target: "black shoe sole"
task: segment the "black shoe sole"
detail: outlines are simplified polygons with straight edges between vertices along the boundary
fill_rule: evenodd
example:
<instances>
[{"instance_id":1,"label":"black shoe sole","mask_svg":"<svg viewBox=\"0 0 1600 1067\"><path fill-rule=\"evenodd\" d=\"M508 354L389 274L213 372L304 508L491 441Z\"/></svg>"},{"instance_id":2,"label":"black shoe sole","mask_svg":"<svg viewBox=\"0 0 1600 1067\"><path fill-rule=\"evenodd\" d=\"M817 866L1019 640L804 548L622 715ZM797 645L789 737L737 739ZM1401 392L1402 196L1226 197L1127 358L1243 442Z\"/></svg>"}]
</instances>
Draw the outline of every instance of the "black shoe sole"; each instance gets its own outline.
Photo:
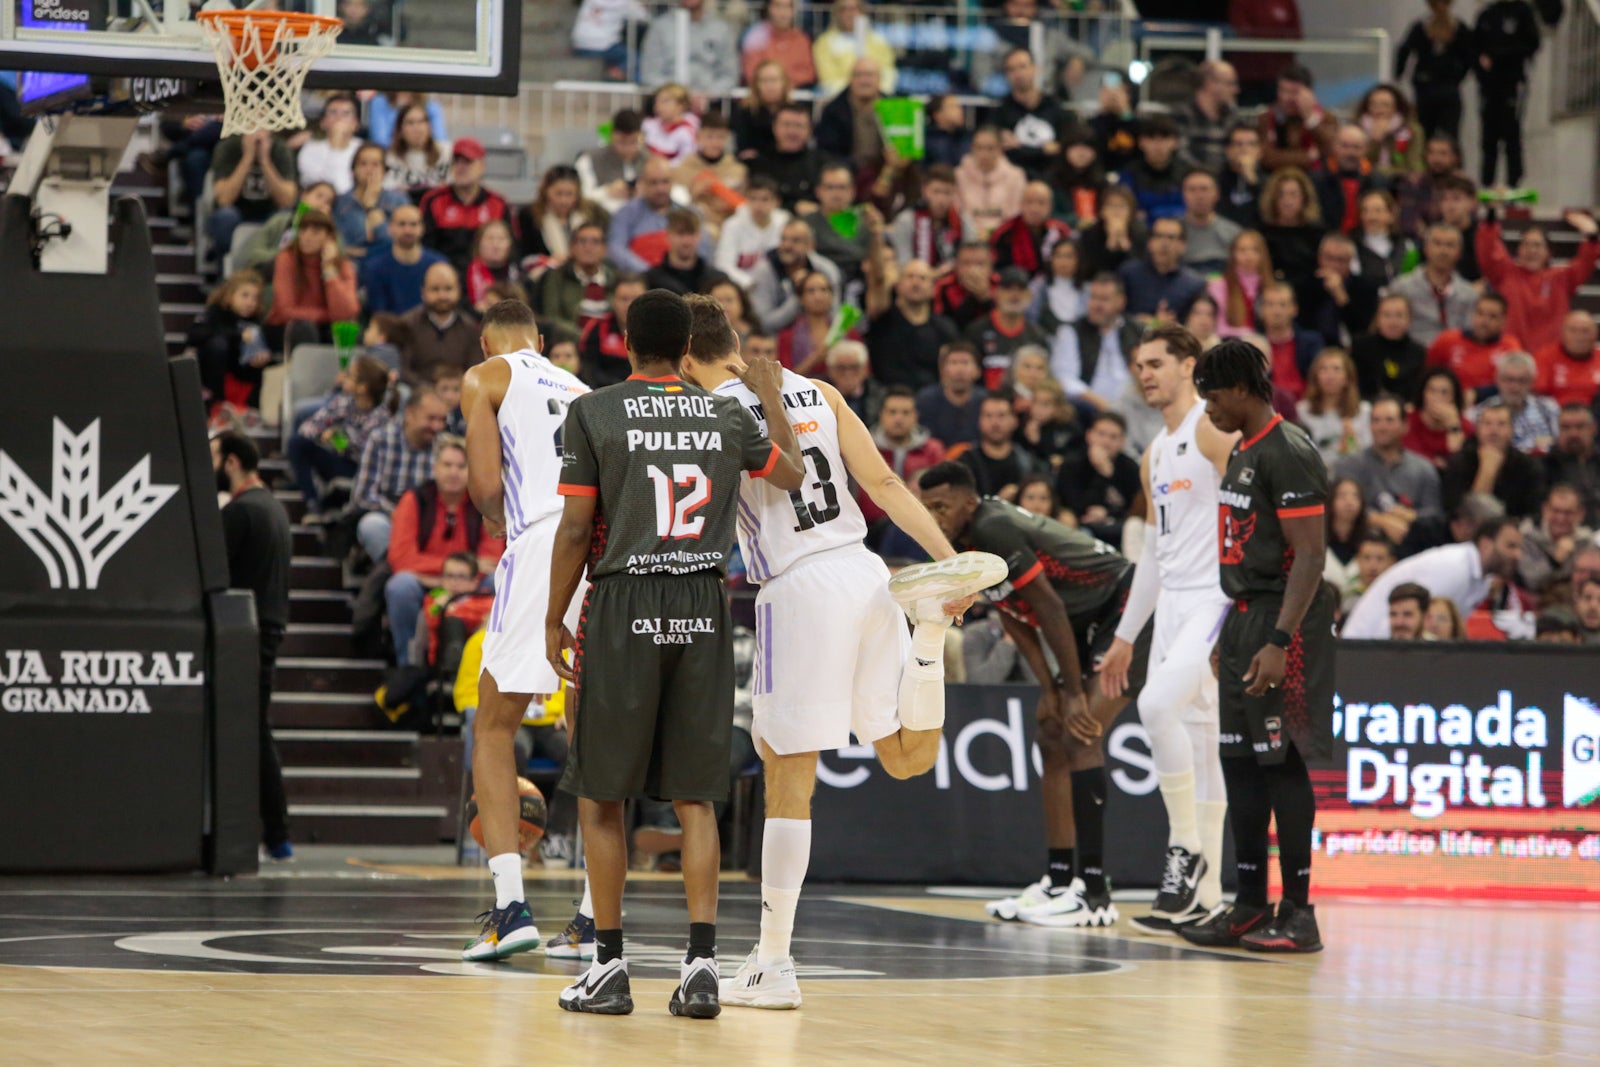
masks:
<instances>
[{"instance_id":1,"label":"black shoe sole","mask_svg":"<svg viewBox=\"0 0 1600 1067\"><path fill-rule=\"evenodd\" d=\"M608 996L592 998L586 1002L569 1002L557 1000L563 1010L578 1013L618 1016L631 1014L634 1008L631 996Z\"/></svg>"},{"instance_id":2,"label":"black shoe sole","mask_svg":"<svg viewBox=\"0 0 1600 1067\"><path fill-rule=\"evenodd\" d=\"M693 994L688 1001L681 1000L675 995L669 1004L669 1011L673 1016L697 1019L714 1019L720 1015L721 1005L716 996L709 994Z\"/></svg>"}]
</instances>

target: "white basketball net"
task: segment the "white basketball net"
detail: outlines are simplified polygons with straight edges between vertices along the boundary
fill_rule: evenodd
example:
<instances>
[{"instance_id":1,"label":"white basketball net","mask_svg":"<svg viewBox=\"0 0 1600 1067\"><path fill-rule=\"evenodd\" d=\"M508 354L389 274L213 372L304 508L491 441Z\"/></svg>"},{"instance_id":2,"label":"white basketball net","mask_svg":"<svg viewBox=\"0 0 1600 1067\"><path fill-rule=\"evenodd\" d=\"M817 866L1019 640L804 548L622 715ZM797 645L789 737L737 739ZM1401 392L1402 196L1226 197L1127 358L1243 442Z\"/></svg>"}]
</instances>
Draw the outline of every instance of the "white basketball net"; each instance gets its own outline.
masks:
<instances>
[{"instance_id":1,"label":"white basketball net","mask_svg":"<svg viewBox=\"0 0 1600 1067\"><path fill-rule=\"evenodd\" d=\"M199 24L217 59L223 87L225 108L222 136L245 135L262 130L296 130L306 125L299 96L310 66L331 52L342 26L332 19L306 23L274 18L272 12L251 13L247 18L229 11L229 19L199 18Z\"/></svg>"}]
</instances>

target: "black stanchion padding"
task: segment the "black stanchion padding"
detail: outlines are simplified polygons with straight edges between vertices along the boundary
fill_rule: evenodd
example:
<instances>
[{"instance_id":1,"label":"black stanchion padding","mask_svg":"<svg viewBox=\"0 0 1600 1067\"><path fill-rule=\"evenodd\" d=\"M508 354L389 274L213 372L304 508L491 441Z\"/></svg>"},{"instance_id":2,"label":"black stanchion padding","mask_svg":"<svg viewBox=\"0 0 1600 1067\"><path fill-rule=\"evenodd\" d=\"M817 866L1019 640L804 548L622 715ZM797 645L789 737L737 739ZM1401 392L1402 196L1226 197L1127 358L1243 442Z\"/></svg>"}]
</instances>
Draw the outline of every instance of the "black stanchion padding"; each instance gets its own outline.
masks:
<instances>
[{"instance_id":1,"label":"black stanchion padding","mask_svg":"<svg viewBox=\"0 0 1600 1067\"><path fill-rule=\"evenodd\" d=\"M258 868L259 812L258 643L253 593L238 590L214 593L207 597L212 639L208 673L211 683L209 814L209 830L205 869L217 875L252 873Z\"/></svg>"},{"instance_id":2,"label":"black stanchion padding","mask_svg":"<svg viewBox=\"0 0 1600 1067\"><path fill-rule=\"evenodd\" d=\"M255 645L238 607L215 609L223 630L208 636L207 594L226 585L227 571L194 366L167 358L148 225L137 197L112 204L110 260L104 275L41 274L31 264L31 200L9 195L0 204L0 293L13 311L0 352L0 670L0 811L0 870L151 870L200 868L207 859L241 870L238 804L248 802L251 846L255 835ZM208 780L220 794L244 776L248 788L211 812L226 836L206 846ZM230 726L207 729L218 705L252 724L248 743ZM232 769L208 778L215 741Z\"/></svg>"}]
</instances>

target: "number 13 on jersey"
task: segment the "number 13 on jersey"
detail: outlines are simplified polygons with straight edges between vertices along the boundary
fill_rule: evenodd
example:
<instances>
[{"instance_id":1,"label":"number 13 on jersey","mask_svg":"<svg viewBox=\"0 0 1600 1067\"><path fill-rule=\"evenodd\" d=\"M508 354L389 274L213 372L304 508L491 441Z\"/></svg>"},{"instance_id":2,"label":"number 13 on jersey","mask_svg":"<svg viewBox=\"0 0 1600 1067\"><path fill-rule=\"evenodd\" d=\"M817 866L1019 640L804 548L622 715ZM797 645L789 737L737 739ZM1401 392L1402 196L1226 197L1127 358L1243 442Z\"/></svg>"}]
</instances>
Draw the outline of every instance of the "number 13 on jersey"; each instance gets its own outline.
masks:
<instances>
[{"instance_id":1,"label":"number 13 on jersey","mask_svg":"<svg viewBox=\"0 0 1600 1067\"><path fill-rule=\"evenodd\" d=\"M655 465L650 465L646 472L653 485L657 520L657 536L664 539L698 539L705 528L705 515L695 515L711 498L711 480L697 464L673 464L671 476ZM675 490L687 488L687 492L680 497Z\"/></svg>"}]
</instances>

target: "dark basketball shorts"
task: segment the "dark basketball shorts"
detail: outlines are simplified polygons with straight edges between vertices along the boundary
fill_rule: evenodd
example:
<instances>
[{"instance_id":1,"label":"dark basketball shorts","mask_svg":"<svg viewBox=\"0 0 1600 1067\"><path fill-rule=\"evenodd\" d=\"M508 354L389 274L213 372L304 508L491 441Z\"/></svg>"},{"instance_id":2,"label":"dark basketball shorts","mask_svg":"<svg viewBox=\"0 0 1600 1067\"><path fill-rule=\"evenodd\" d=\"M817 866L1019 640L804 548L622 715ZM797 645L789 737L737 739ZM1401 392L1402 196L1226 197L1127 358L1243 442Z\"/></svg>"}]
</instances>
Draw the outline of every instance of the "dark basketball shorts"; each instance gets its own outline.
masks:
<instances>
[{"instance_id":1,"label":"dark basketball shorts","mask_svg":"<svg viewBox=\"0 0 1600 1067\"><path fill-rule=\"evenodd\" d=\"M1124 578L1118 590L1098 616L1080 628L1074 621L1074 628L1077 635L1080 663L1086 682L1098 673L1101 662L1111 648L1125 608L1133 573L1130 568L1128 576ZM1125 696L1136 701L1145 682L1154 631L1153 615L1135 639Z\"/></svg>"},{"instance_id":2,"label":"dark basketball shorts","mask_svg":"<svg viewBox=\"0 0 1600 1067\"><path fill-rule=\"evenodd\" d=\"M709 571L688 575L607 575L593 583L583 608L574 663L579 694L569 757L561 788L581 798L620 802L641 795L667 800L724 801L728 797L731 733L734 710L732 631L723 579L716 572Z\"/></svg>"},{"instance_id":3,"label":"dark basketball shorts","mask_svg":"<svg viewBox=\"0 0 1600 1067\"><path fill-rule=\"evenodd\" d=\"M1286 674L1280 685L1259 697L1249 695L1243 678L1256 654L1267 642L1279 616L1281 597L1264 597L1236 603L1223 625L1218 646L1220 754L1224 757L1254 756L1263 765L1280 765L1286 758L1290 741L1305 760L1332 753L1331 723L1335 681L1334 598L1324 590L1319 591L1286 652Z\"/></svg>"}]
</instances>

